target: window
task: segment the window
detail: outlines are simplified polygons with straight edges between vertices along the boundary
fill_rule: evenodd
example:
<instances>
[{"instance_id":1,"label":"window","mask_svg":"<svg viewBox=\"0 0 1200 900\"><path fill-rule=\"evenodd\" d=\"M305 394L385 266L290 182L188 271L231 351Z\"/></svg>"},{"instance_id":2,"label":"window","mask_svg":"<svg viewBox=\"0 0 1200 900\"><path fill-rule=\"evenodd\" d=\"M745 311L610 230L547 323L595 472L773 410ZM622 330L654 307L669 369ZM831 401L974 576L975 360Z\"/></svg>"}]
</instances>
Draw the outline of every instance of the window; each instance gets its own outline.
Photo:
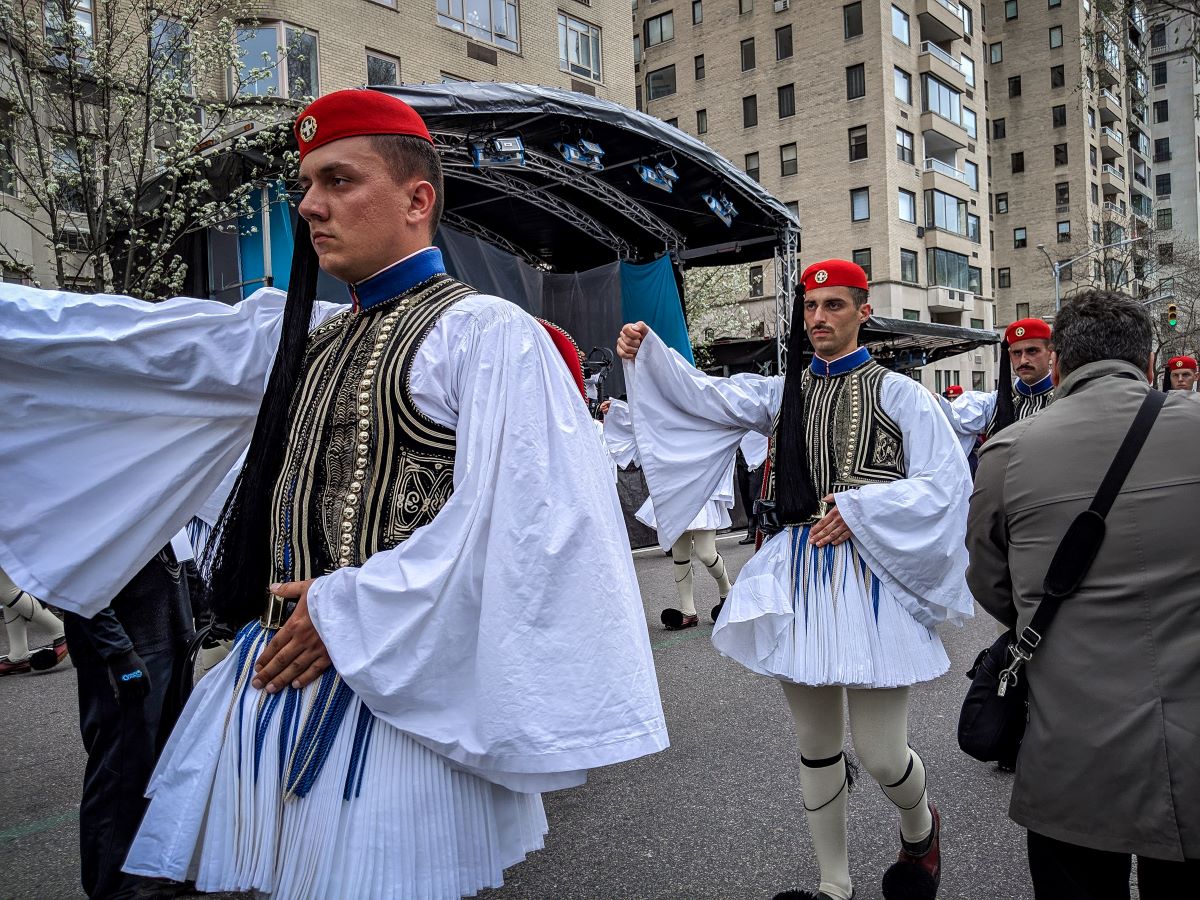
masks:
<instances>
[{"instance_id":1,"label":"window","mask_svg":"<svg viewBox=\"0 0 1200 900\"><path fill-rule=\"evenodd\" d=\"M911 164L914 162L914 143L913 134L901 128L896 128L897 157L899 161Z\"/></svg>"},{"instance_id":2,"label":"window","mask_svg":"<svg viewBox=\"0 0 1200 900\"><path fill-rule=\"evenodd\" d=\"M1048 0L1048 8L1057 8L1061 6L1061 0Z\"/></svg>"},{"instance_id":3,"label":"window","mask_svg":"<svg viewBox=\"0 0 1200 900\"><path fill-rule=\"evenodd\" d=\"M698 25L703 23L703 11L702 0L693 0L692 5L692 19L693 25Z\"/></svg>"},{"instance_id":4,"label":"window","mask_svg":"<svg viewBox=\"0 0 1200 900\"><path fill-rule=\"evenodd\" d=\"M15 167L14 151L11 145L15 125L12 115L0 108L0 162L0 193L11 195L15 195L16 191L15 175L13 171Z\"/></svg>"},{"instance_id":5,"label":"window","mask_svg":"<svg viewBox=\"0 0 1200 900\"><path fill-rule=\"evenodd\" d=\"M915 284L919 282L918 263L918 253L915 251L901 248L900 253L900 261L901 281L906 283Z\"/></svg>"},{"instance_id":6,"label":"window","mask_svg":"<svg viewBox=\"0 0 1200 900\"><path fill-rule=\"evenodd\" d=\"M743 120L743 127L747 128L756 126L758 122L757 103L757 95L750 95L743 98L742 104Z\"/></svg>"},{"instance_id":7,"label":"window","mask_svg":"<svg viewBox=\"0 0 1200 900\"><path fill-rule=\"evenodd\" d=\"M1027 247L1027 237L1026 228L1022 227L1013 229L1013 243L1014 249L1019 249Z\"/></svg>"},{"instance_id":8,"label":"window","mask_svg":"<svg viewBox=\"0 0 1200 900\"><path fill-rule=\"evenodd\" d=\"M240 59L233 76L233 89L237 97L260 96L272 96L296 99L318 95L317 36L282 22L258 27L237 28L236 35ZM263 72L262 78L246 77L250 69Z\"/></svg>"},{"instance_id":9,"label":"window","mask_svg":"<svg viewBox=\"0 0 1200 900\"><path fill-rule=\"evenodd\" d=\"M924 195L925 205L925 227L969 237L969 229L967 217L967 201L937 190L927 190Z\"/></svg>"},{"instance_id":10,"label":"window","mask_svg":"<svg viewBox=\"0 0 1200 900\"><path fill-rule=\"evenodd\" d=\"M673 25L673 12L668 12L646 19L644 26L644 34L645 44L647 48L673 40L674 36ZM560 16L560 47L562 40L562 16Z\"/></svg>"},{"instance_id":11,"label":"window","mask_svg":"<svg viewBox=\"0 0 1200 900\"><path fill-rule=\"evenodd\" d=\"M795 92L793 83L781 86L777 89L778 109L778 113L780 118L790 117L795 115Z\"/></svg>"},{"instance_id":12,"label":"window","mask_svg":"<svg viewBox=\"0 0 1200 900\"><path fill-rule=\"evenodd\" d=\"M979 191L979 168L977 164L971 161L964 161L964 171L967 177L967 181L968 185L972 191Z\"/></svg>"},{"instance_id":13,"label":"window","mask_svg":"<svg viewBox=\"0 0 1200 900\"><path fill-rule=\"evenodd\" d=\"M845 40L863 35L862 2L856 2L843 6L843 27Z\"/></svg>"},{"instance_id":14,"label":"window","mask_svg":"<svg viewBox=\"0 0 1200 900\"><path fill-rule=\"evenodd\" d=\"M939 248L929 248L927 252L927 265L926 270L927 280L930 285L942 286L964 291L973 290L971 268L968 256Z\"/></svg>"},{"instance_id":15,"label":"window","mask_svg":"<svg viewBox=\"0 0 1200 900\"><path fill-rule=\"evenodd\" d=\"M762 265L754 265L749 267L749 294L753 297L763 296L764 276L764 270Z\"/></svg>"},{"instance_id":16,"label":"window","mask_svg":"<svg viewBox=\"0 0 1200 900\"><path fill-rule=\"evenodd\" d=\"M1068 146L1065 142L1060 144L1055 144L1053 148L1054 164L1056 166L1068 165Z\"/></svg>"},{"instance_id":17,"label":"window","mask_svg":"<svg viewBox=\"0 0 1200 900\"><path fill-rule=\"evenodd\" d=\"M1055 185L1056 206L1064 206L1069 204L1070 200L1069 182L1060 182Z\"/></svg>"},{"instance_id":18,"label":"window","mask_svg":"<svg viewBox=\"0 0 1200 900\"><path fill-rule=\"evenodd\" d=\"M1000 64L1003 60L1003 47L1002 42L995 42L989 45L989 60L991 64Z\"/></svg>"},{"instance_id":19,"label":"window","mask_svg":"<svg viewBox=\"0 0 1200 900\"><path fill-rule=\"evenodd\" d=\"M968 107L962 106L962 125L969 137L973 139L977 138L977 118L975 112Z\"/></svg>"},{"instance_id":20,"label":"window","mask_svg":"<svg viewBox=\"0 0 1200 900\"><path fill-rule=\"evenodd\" d=\"M744 161L746 174L757 182L760 177L760 160L759 153L753 152L745 155Z\"/></svg>"},{"instance_id":21,"label":"window","mask_svg":"<svg viewBox=\"0 0 1200 900\"><path fill-rule=\"evenodd\" d=\"M864 125L852 128L848 130L849 146L849 160L852 161L866 159L868 155L867 136L867 127Z\"/></svg>"},{"instance_id":22,"label":"window","mask_svg":"<svg viewBox=\"0 0 1200 900\"><path fill-rule=\"evenodd\" d=\"M930 74L922 75L923 110L931 111L956 124L961 123L960 101L961 97L960 93Z\"/></svg>"},{"instance_id":23,"label":"window","mask_svg":"<svg viewBox=\"0 0 1200 900\"><path fill-rule=\"evenodd\" d=\"M654 100L674 94L676 90L676 76L674 64L649 72L647 78L647 92L648 100Z\"/></svg>"},{"instance_id":24,"label":"window","mask_svg":"<svg viewBox=\"0 0 1200 900\"><path fill-rule=\"evenodd\" d=\"M90 68L90 50L93 44L94 28L94 0L46 0L44 11L45 36L48 46L64 51L74 46L78 64L85 68ZM53 57L54 64L66 66L67 62L65 53ZM73 21L67 22L67 16Z\"/></svg>"},{"instance_id":25,"label":"window","mask_svg":"<svg viewBox=\"0 0 1200 900\"><path fill-rule=\"evenodd\" d=\"M60 210L71 212L84 212L86 208L85 197L82 184L87 175L76 150L69 147L59 147L53 151L52 170L60 180L60 186L57 198Z\"/></svg>"},{"instance_id":26,"label":"window","mask_svg":"<svg viewBox=\"0 0 1200 900\"><path fill-rule=\"evenodd\" d=\"M776 29L775 34L776 60L781 60L792 57L793 53L792 34L792 29L790 24Z\"/></svg>"},{"instance_id":27,"label":"window","mask_svg":"<svg viewBox=\"0 0 1200 900\"><path fill-rule=\"evenodd\" d=\"M694 57L694 75L696 81L705 79L705 59L703 54Z\"/></svg>"},{"instance_id":28,"label":"window","mask_svg":"<svg viewBox=\"0 0 1200 900\"><path fill-rule=\"evenodd\" d=\"M986 391L987 386L986 381L986 372L981 370L972 370L972 390L977 391ZM982 320L971 319L973 323L977 321L982 322ZM979 327L982 330L984 327L981 323Z\"/></svg>"},{"instance_id":29,"label":"window","mask_svg":"<svg viewBox=\"0 0 1200 900\"><path fill-rule=\"evenodd\" d=\"M1057 105L1052 108L1052 126L1055 128L1066 127L1067 110L1065 105Z\"/></svg>"},{"instance_id":30,"label":"window","mask_svg":"<svg viewBox=\"0 0 1200 900\"><path fill-rule=\"evenodd\" d=\"M1002 117L993 120L993 139L997 140L1005 138L1006 134L1006 119Z\"/></svg>"},{"instance_id":31,"label":"window","mask_svg":"<svg viewBox=\"0 0 1200 900\"><path fill-rule=\"evenodd\" d=\"M1089 106L1087 112L1088 125L1089 129L1094 130L1096 126L1096 114L1094 109ZM1065 108L1064 110L1064 124L1065 122Z\"/></svg>"},{"instance_id":32,"label":"window","mask_svg":"<svg viewBox=\"0 0 1200 900\"><path fill-rule=\"evenodd\" d=\"M1155 176L1156 196L1161 197L1170 196L1172 192L1171 173L1160 173Z\"/></svg>"},{"instance_id":33,"label":"window","mask_svg":"<svg viewBox=\"0 0 1200 900\"><path fill-rule=\"evenodd\" d=\"M706 109L701 109L696 111L697 134L705 134L708 130L708 118Z\"/></svg>"},{"instance_id":34,"label":"window","mask_svg":"<svg viewBox=\"0 0 1200 900\"><path fill-rule=\"evenodd\" d=\"M1100 244L1101 242L1101 237L1100 224L1097 222L1092 222L1092 239L1093 243Z\"/></svg>"},{"instance_id":35,"label":"window","mask_svg":"<svg viewBox=\"0 0 1200 900\"><path fill-rule=\"evenodd\" d=\"M868 281L872 280L871 255L871 251L868 247L863 249L857 249L852 251L852 261L864 270Z\"/></svg>"},{"instance_id":36,"label":"window","mask_svg":"<svg viewBox=\"0 0 1200 900\"><path fill-rule=\"evenodd\" d=\"M908 15L894 5L891 7L892 21L892 33L895 38L901 41L906 45L910 43L910 25Z\"/></svg>"},{"instance_id":37,"label":"window","mask_svg":"<svg viewBox=\"0 0 1200 900\"><path fill-rule=\"evenodd\" d=\"M1011 270L1008 268L999 268L997 273L998 277L998 287L1004 289L1011 288Z\"/></svg>"},{"instance_id":38,"label":"window","mask_svg":"<svg viewBox=\"0 0 1200 900\"><path fill-rule=\"evenodd\" d=\"M744 15L753 12L753 0L739 0L739 14Z\"/></svg>"},{"instance_id":39,"label":"window","mask_svg":"<svg viewBox=\"0 0 1200 900\"><path fill-rule=\"evenodd\" d=\"M471 37L490 43L514 52L519 51L519 25L517 0L445 0L438 0L438 24L466 34Z\"/></svg>"},{"instance_id":40,"label":"window","mask_svg":"<svg viewBox=\"0 0 1200 900\"><path fill-rule=\"evenodd\" d=\"M1156 227L1160 230L1170 230L1173 226L1173 210L1169 207L1161 208L1156 211Z\"/></svg>"},{"instance_id":41,"label":"window","mask_svg":"<svg viewBox=\"0 0 1200 900\"><path fill-rule=\"evenodd\" d=\"M916 220L916 196L913 192L903 189L898 189L899 215L901 220L915 224Z\"/></svg>"},{"instance_id":42,"label":"window","mask_svg":"<svg viewBox=\"0 0 1200 900\"><path fill-rule=\"evenodd\" d=\"M1058 221L1056 226L1058 243L1066 243L1071 241L1071 225L1070 221Z\"/></svg>"},{"instance_id":43,"label":"window","mask_svg":"<svg viewBox=\"0 0 1200 900\"><path fill-rule=\"evenodd\" d=\"M597 81L601 81L601 28L561 13L558 15L559 59L559 69L575 75ZM672 29L670 12L664 17L655 17L666 20L667 28ZM663 35L662 40L669 40L673 35L673 29L669 38ZM647 20L647 28L653 20ZM645 46L651 46L648 40ZM659 30L663 34L661 24Z\"/></svg>"},{"instance_id":44,"label":"window","mask_svg":"<svg viewBox=\"0 0 1200 900\"><path fill-rule=\"evenodd\" d=\"M1050 73L1051 77L1050 79L1052 88L1059 88L1065 86L1065 67L1062 65L1051 66Z\"/></svg>"},{"instance_id":45,"label":"window","mask_svg":"<svg viewBox=\"0 0 1200 900\"><path fill-rule=\"evenodd\" d=\"M981 318L972 318L969 319L969 327L973 329L981 330L986 327L985 320Z\"/></svg>"},{"instance_id":46,"label":"window","mask_svg":"<svg viewBox=\"0 0 1200 900\"><path fill-rule=\"evenodd\" d=\"M866 221L870 217L869 206L869 189L865 187L850 190L851 208L851 221Z\"/></svg>"},{"instance_id":47,"label":"window","mask_svg":"<svg viewBox=\"0 0 1200 900\"><path fill-rule=\"evenodd\" d=\"M1008 77L1008 96L1011 98L1019 97L1022 93L1021 77L1020 75Z\"/></svg>"},{"instance_id":48,"label":"window","mask_svg":"<svg viewBox=\"0 0 1200 900\"><path fill-rule=\"evenodd\" d=\"M964 55L960 55L960 67L964 75L966 85L971 88L975 88L975 76L974 63L971 57Z\"/></svg>"},{"instance_id":49,"label":"window","mask_svg":"<svg viewBox=\"0 0 1200 900\"><path fill-rule=\"evenodd\" d=\"M1063 31L1062 26L1054 26L1049 29L1049 45L1052 50L1063 47Z\"/></svg>"},{"instance_id":50,"label":"window","mask_svg":"<svg viewBox=\"0 0 1200 900\"><path fill-rule=\"evenodd\" d=\"M865 65L860 63L846 68L846 82L847 100L851 100L861 98L865 96Z\"/></svg>"},{"instance_id":51,"label":"window","mask_svg":"<svg viewBox=\"0 0 1200 900\"><path fill-rule=\"evenodd\" d=\"M1027 302L1023 302L1015 304L1015 314L1017 318L1028 318L1030 315L1030 304Z\"/></svg>"},{"instance_id":52,"label":"window","mask_svg":"<svg viewBox=\"0 0 1200 900\"><path fill-rule=\"evenodd\" d=\"M740 49L741 51L741 72L749 71L754 69L756 65L755 56L755 43L754 38L748 38L741 41Z\"/></svg>"},{"instance_id":53,"label":"window","mask_svg":"<svg viewBox=\"0 0 1200 900\"><path fill-rule=\"evenodd\" d=\"M1097 184L1091 182L1090 189L1091 202L1097 204L1100 202L1099 197L1099 188Z\"/></svg>"},{"instance_id":54,"label":"window","mask_svg":"<svg viewBox=\"0 0 1200 900\"><path fill-rule=\"evenodd\" d=\"M1169 264L1173 262L1173 243L1160 243L1157 248L1158 252L1158 260L1160 264Z\"/></svg>"},{"instance_id":55,"label":"window","mask_svg":"<svg viewBox=\"0 0 1200 900\"><path fill-rule=\"evenodd\" d=\"M896 99L908 104L912 104L912 86L911 75L897 66L894 70L894 92Z\"/></svg>"},{"instance_id":56,"label":"window","mask_svg":"<svg viewBox=\"0 0 1200 900\"><path fill-rule=\"evenodd\" d=\"M997 193L995 196L995 210L997 214L1007 214L1009 211L1009 202L1007 193Z\"/></svg>"},{"instance_id":57,"label":"window","mask_svg":"<svg viewBox=\"0 0 1200 900\"><path fill-rule=\"evenodd\" d=\"M1020 173L1024 171L1024 156L1023 152L1011 153L1011 172L1015 174Z\"/></svg>"},{"instance_id":58,"label":"window","mask_svg":"<svg viewBox=\"0 0 1200 900\"><path fill-rule=\"evenodd\" d=\"M1165 62L1156 62L1152 64L1152 82L1154 86L1163 85L1167 83L1167 67Z\"/></svg>"},{"instance_id":59,"label":"window","mask_svg":"<svg viewBox=\"0 0 1200 900\"><path fill-rule=\"evenodd\" d=\"M666 124L672 127L678 128L678 117L672 117L664 120Z\"/></svg>"},{"instance_id":60,"label":"window","mask_svg":"<svg viewBox=\"0 0 1200 900\"><path fill-rule=\"evenodd\" d=\"M913 321L920 321L920 310L904 309L902 311L902 316L904 320Z\"/></svg>"},{"instance_id":61,"label":"window","mask_svg":"<svg viewBox=\"0 0 1200 900\"><path fill-rule=\"evenodd\" d=\"M399 85L400 64L397 58L368 50L366 54L366 69L367 79L366 84L370 86L379 85Z\"/></svg>"},{"instance_id":62,"label":"window","mask_svg":"<svg viewBox=\"0 0 1200 900\"><path fill-rule=\"evenodd\" d=\"M1090 145L1089 150L1089 160L1090 164L1093 168L1097 166L1097 156L1098 156L1096 147Z\"/></svg>"},{"instance_id":63,"label":"window","mask_svg":"<svg viewBox=\"0 0 1200 900\"><path fill-rule=\"evenodd\" d=\"M973 34L973 15L971 9L960 2L959 6L961 11L964 28L964 34L968 37Z\"/></svg>"},{"instance_id":64,"label":"window","mask_svg":"<svg viewBox=\"0 0 1200 900\"><path fill-rule=\"evenodd\" d=\"M1152 26L1150 34L1150 47L1157 49L1165 47L1167 43L1166 36L1166 27L1165 23L1158 23Z\"/></svg>"},{"instance_id":65,"label":"window","mask_svg":"<svg viewBox=\"0 0 1200 900\"><path fill-rule=\"evenodd\" d=\"M790 143L780 146L780 172L781 176L790 176L797 174L797 147L796 143Z\"/></svg>"},{"instance_id":66,"label":"window","mask_svg":"<svg viewBox=\"0 0 1200 900\"><path fill-rule=\"evenodd\" d=\"M1162 100L1153 102L1153 123L1168 122L1168 100Z\"/></svg>"},{"instance_id":67,"label":"window","mask_svg":"<svg viewBox=\"0 0 1200 900\"><path fill-rule=\"evenodd\" d=\"M1018 18L1018 4L1017 0L1005 0L1004 7L1006 20L1013 20Z\"/></svg>"},{"instance_id":68,"label":"window","mask_svg":"<svg viewBox=\"0 0 1200 900\"><path fill-rule=\"evenodd\" d=\"M191 38L189 29L184 23L166 18L156 18L152 27L149 50L153 67L152 72L156 81L168 82L173 81L179 83L180 93L191 96L193 92L188 65L189 61Z\"/></svg>"}]
</instances>

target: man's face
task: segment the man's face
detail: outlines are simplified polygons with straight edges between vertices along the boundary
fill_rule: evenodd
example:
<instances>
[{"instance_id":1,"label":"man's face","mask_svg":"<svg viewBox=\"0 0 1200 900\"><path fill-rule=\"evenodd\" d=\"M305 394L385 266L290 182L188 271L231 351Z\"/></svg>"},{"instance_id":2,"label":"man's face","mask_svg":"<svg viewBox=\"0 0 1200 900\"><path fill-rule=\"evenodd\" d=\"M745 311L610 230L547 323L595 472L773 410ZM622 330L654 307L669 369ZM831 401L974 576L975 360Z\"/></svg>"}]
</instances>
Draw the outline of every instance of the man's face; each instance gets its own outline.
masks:
<instances>
[{"instance_id":1,"label":"man's face","mask_svg":"<svg viewBox=\"0 0 1200 900\"><path fill-rule=\"evenodd\" d=\"M870 315L871 308L868 302L857 308L853 301L850 288L840 286L836 287L820 287L807 291L804 296L804 324L809 337L818 355L832 360L856 349L859 327Z\"/></svg>"},{"instance_id":2,"label":"man's face","mask_svg":"<svg viewBox=\"0 0 1200 900\"><path fill-rule=\"evenodd\" d=\"M1173 369L1170 374L1171 386L1173 390L1192 390L1197 380L1197 373L1191 369L1185 368L1183 369Z\"/></svg>"},{"instance_id":3,"label":"man's face","mask_svg":"<svg viewBox=\"0 0 1200 900\"><path fill-rule=\"evenodd\" d=\"M1033 385L1045 378L1050 368L1050 355L1049 342L1043 339L1029 339L1013 343L1008 350L1012 370L1026 385Z\"/></svg>"},{"instance_id":4,"label":"man's face","mask_svg":"<svg viewBox=\"0 0 1200 900\"><path fill-rule=\"evenodd\" d=\"M419 184L430 190L428 183L415 178L404 184L396 183L384 158L377 152L370 136L357 136L333 141L308 152L300 165L300 185L305 193L298 212L309 223L313 245L323 269L348 284L358 282L429 244L427 226L413 228L414 213L420 213Z\"/></svg>"}]
</instances>

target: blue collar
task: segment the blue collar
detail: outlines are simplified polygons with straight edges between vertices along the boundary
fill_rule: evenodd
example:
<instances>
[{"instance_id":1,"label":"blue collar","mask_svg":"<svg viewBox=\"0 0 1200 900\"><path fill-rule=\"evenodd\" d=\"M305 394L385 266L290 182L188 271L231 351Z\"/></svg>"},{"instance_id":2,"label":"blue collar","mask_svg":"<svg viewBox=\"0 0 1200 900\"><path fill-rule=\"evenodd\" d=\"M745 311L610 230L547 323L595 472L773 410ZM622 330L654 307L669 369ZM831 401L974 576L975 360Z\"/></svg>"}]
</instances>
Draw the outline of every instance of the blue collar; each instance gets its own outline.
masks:
<instances>
[{"instance_id":1,"label":"blue collar","mask_svg":"<svg viewBox=\"0 0 1200 900\"><path fill-rule=\"evenodd\" d=\"M871 356L867 347L863 346L831 362L827 362L814 355L810 365L811 372L815 375L823 377L831 377L845 374L871 360Z\"/></svg>"},{"instance_id":2,"label":"blue collar","mask_svg":"<svg viewBox=\"0 0 1200 900\"><path fill-rule=\"evenodd\" d=\"M369 309L377 304L400 296L434 276L446 272L441 252L437 247L429 247L401 260L361 282L349 285L350 294L356 311Z\"/></svg>"},{"instance_id":3,"label":"blue collar","mask_svg":"<svg viewBox=\"0 0 1200 900\"><path fill-rule=\"evenodd\" d=\"M1026 383L1019 379L1014 383L1014 391L1025 396L1037 396L1047 392L1053 389L1053 383L1052 376L1049 372L1043 379L1033 385L1026 385Z\"/></svg>"}]
</instances>

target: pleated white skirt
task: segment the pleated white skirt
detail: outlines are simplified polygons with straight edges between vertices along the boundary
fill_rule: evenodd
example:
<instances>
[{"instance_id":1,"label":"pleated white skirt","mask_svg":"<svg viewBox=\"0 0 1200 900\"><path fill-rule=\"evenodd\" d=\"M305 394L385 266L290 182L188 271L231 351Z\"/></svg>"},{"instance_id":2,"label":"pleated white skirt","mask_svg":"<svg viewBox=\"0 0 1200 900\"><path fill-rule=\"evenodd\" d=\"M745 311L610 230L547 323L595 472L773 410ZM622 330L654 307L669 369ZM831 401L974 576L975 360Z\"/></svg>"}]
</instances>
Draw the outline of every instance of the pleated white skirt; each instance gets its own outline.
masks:
<instances>
[{"instance_id":1,"label":"pleated white skirt","mask_svg":"<svg viewBox=\"0 0 1200 900\"><path fill-rule=\"evenodd\" d=\"M397 729L363 715L370 728L358 728L361 702L352 695L338 730L332 734L323 766L305 796L284 796L290 751L315 707L319 680L299 692L291 721L279 708L268 720L259 715L267 695L246 684L246 660L255 660L269 636L257 627L244 631L232 653L199 683L165 749L149 786L150 805L125 864L125 871L146 876L195 881L200 891L254 891L275 898L450 900L503 884L503 870L541 847L548 828L539 794L519 794L462 771Z\"/></svg>"},{"instance_id":2,"label":"pleated white skirt","mask_svg":"<svg viewBox=\"0 0 1200 900\"><path fill-rule=\"evenodd\" d=\"M729 514L729 507L724 503L710 499L688 526L687 531L718 530L730 527L731 521ZM648 498L635 514L635 518L648 527L657 529L652 501Z\"/></svg>"},{"instance_id":3,"label":"pleated white skirt","mask_svg":"<svg viewBox=\"0 0 1200 900\"><path fill-rule=\"evenodd\" d=\"M756 673L811 686L832 685L883 688L909 685L938 677L949 669L949 661L936 631L917 622L866 565L850 540L835 547L816 548L808 544L808 529L792 527L772 536L742 569L713 628L712 640L718 651Z\"/></svg>"}]
</instances>

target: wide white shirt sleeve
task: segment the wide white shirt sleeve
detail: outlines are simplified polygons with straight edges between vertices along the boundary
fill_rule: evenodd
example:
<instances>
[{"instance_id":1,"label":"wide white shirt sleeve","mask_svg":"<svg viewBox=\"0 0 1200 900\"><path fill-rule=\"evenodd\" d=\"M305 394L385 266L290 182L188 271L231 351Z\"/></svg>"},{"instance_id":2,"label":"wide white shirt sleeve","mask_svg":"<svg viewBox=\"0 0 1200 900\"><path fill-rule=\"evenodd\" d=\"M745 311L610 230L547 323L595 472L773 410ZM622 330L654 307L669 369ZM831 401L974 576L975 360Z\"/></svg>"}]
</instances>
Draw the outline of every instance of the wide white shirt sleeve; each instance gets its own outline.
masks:
<instances>
[{"instance_id":1,"label":"wide white shirt sleeve","mask_svg":"<svg viewBox=\"0 0 1200 900\"><path fill-rule=\"evenodd\" d=\"M939 394L933 394L934 398L950 425L965 455L969 456L974 449L977 441L977 434L966 429L960 420L958 413L951 402Z\"/></svg>"},{"instance_id":2,"label":"wide white shirt sleeve","mask_svg":"<svg viewBox=\"0 0 1200 900\"><path fill-rule=\"evenodd\" d=\"M753 431L747 433L743 438L740 445L748 470L754 471L764 464L769 448L769 438L765 435Z\"/></svg>"},{"instance_id":3,"label":"wide white shirt sleeve","mask_svg":"<svg viewBox=\"0 0 1200 900\"><path fill-rule=\"evenodd\" d=\"M630 464L639 465L631 415L627 403L613 399L610 404L609 410L604 420L604 429L603 433L606 446L611 456L620 468L627 468Z\"/></svg>"},{"instance_id":4,"label":"wide white shirt sleeve","mask_svg":"<svg viewBox=\"0 0 1200 900\"><path fill-rule=\"evenodd\" d=\"M453 493L435 518L400 545L372 556L360 567L344 567L316 580L309 591L309 611L339 674L375 715L452 761L494 782L528 792L580 784L587 768L620 762L664 749L667 738L641 600L615 486L609 476L605 449L551 341L538 323L506 300L476 295L459 302L440 319L419 351L409 380L413 399L427 415L457 432Z\"/></svg>"},{"instance_id":5,"label":"wide white shirt sleeve","mask_svg":"<svg viewBox=\"0 0 1200 900\"><path fill-rule=\"evenodd\" d=\"M85 295L0 284L0 406L6 413L0 436L0 563L18 583L49 603L89 617L102 610L154 553L168 542L217 489L248 444L278 342L285 293L262 288L238 305L180 297L156 304L115 295ZM342 307L322 303L313 316L317 320Z\"/></svg>"},{"instance_id":6,"label":"wide white shirt sleeve","mask_svg":"<svg viewBox=\"0 0 1200 900\"><path fill-rule=\"evenodd\" d=\"M997 401L997 392L967 391L950 403L956 419L954 426L956 433L977 438L985 433L995 413Z\"/></svg>"},{"instance_id":7,"label":"wide white shirt sleeve","mask_svg":"<svg viewBox=\"0 0 1200 900\"><path fill-rule=\"evenodd\" d=\"M973 601L965 580L967 561L965 535L971 480L968 465L953 432L935 397L914 380L891 372L883 381L882 409L902 428L906 477L892 482L868 485L836 495L836 505L853 535L854 542L874 574L881 579L917 621L931 626L943 621L959 621L973 616Z\"/></svg>"},{"instance_id":8,"label":"wide white shirt sleeve","mask_svg":"<svg viewBox=\"0 0 1200 900\"><path fill-rule=\"evenodd\" d=\"M769 436L782 399L783 378L741 373L728 378L710 377L698 371L650 330L642 344L635 360L623 362L638 453L654 505L659 539L662 547L671 547L707 501L725 485L739 444L749 431ZM728 492L732 501L732 485Z\"/></svg>"}]
</instances>

